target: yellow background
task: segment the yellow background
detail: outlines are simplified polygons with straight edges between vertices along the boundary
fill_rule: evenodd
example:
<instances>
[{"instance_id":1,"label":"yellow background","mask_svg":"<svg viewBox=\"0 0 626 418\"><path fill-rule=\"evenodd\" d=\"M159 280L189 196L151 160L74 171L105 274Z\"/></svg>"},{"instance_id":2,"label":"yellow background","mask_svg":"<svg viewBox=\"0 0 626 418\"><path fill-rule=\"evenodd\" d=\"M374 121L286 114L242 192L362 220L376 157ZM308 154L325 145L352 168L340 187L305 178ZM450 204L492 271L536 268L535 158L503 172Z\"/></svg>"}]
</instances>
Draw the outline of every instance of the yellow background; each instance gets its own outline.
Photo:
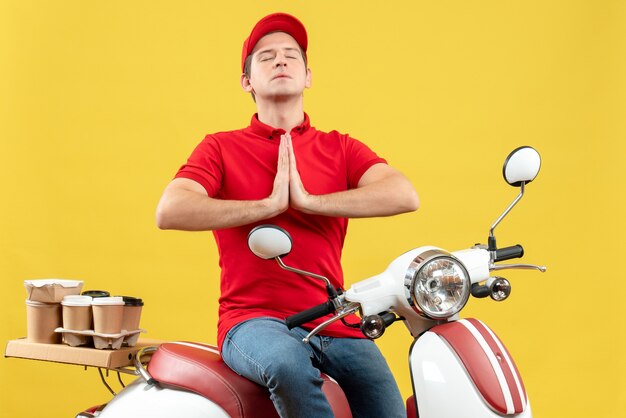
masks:
<instances>
[{"instance_id":1,"label":"yellow background","mask_svg":"<svg viewBox=\"0 0 626 418\"><path fill-rule=\"evenodd\" d=\"M497 230L500 245L524 244L527 261L549 265L548 274L515 271L504 274L514 285L509 301L471 300L463 315L481 318L499 334L518 363L537 417L619 417L626 409L623 303L626 281L623 271L625 244L624 158L626 154L626 3L621 1L310 1L221 2L203 1L52 1L2 0L0 8L0 272L2 288L0 343L25 335L24 279L55 277L85 280L87 288L140 296L146 301L142 323L151 338L215 342L218 278L216 250L210 233L162 232L155 227L154 211L162 190L204 134L246 126L255 106L239 85L241 43L257 19L273 11L288 11L303 19L311 39L309 56L314 85L305 95L305 107L318 129L344 131L364 141L408 176L420 194L422 206L417 213L391 218L353 221L344 252L345 276L353 282L378 273L396 256L413 247L431 243L454 251L486 240L489 226L517 193L501 180L501 165L508 152L519 145L532 145L542 153L543 163L539 178L527 188L528 195ZM0 417L66 417L109 398L94 369L0 357ZM411 392L406 356L411 339L400 324L379 341L406 397Z\"/></svg>"}]
</instances>

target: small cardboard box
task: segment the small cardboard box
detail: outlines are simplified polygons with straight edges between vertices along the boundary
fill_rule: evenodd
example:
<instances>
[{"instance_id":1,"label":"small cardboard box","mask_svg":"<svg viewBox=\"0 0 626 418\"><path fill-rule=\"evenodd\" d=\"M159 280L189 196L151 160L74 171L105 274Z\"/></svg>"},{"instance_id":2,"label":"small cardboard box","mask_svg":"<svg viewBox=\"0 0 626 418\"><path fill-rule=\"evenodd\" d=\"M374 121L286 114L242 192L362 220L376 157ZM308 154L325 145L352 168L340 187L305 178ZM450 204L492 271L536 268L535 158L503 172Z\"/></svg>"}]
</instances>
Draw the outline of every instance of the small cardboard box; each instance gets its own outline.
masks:
<instances>
[{"instance_id":1,"label":"small cardboard box","mask_svg":"<svg viewBox=\"0 0 626 418\"><path fill-rule=\"evenodd\" d=\"M75 280L51 279L42 279L38 280L27 280L23 282L27 292L27 300L46 303L59 303L63 300L64 296L71 295L79 295L83 286L83 281Z\"/></svg>"},{"instance_id":2,"label":"small cardboard box","mask_svg":"<svg viewBox=\"0 0 626 418\"><path fill-rule=\"evenodd\" d=\"M165 341L148 339L139 339L136 345L132 347L123 347L117 350L102 350L93 348L79 347L73 347L63 344L52 344L32 343L23 338L9 341L6 346L5 357L11 357L56 362L113 369L124 367L132 366L135 353L145 346L158 346Z\"/></svg>"}]
</instances>

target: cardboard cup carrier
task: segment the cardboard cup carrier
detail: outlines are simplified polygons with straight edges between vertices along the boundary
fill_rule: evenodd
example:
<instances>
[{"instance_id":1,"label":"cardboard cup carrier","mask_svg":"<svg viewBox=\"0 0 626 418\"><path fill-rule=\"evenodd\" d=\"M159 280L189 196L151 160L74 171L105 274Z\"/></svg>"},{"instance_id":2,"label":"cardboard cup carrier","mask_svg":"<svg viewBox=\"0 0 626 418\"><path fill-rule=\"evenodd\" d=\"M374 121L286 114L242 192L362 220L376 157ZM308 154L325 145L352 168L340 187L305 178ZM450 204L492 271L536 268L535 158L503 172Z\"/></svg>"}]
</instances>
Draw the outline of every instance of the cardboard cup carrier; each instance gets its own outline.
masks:
<instances>
[{"instance_id":1,"label":"cardboard cup carrier","mask_svg":"<svg viewBox=\"0 0 626 418\"><path fill-rule=\"evenodd\" d=\"M101 297L92 299L92 303L94 326L94 332L97 334L119 334L122 332L122 328L124 317L124 308L125 304L122 297Z\"/></svg>"}]
</instances>

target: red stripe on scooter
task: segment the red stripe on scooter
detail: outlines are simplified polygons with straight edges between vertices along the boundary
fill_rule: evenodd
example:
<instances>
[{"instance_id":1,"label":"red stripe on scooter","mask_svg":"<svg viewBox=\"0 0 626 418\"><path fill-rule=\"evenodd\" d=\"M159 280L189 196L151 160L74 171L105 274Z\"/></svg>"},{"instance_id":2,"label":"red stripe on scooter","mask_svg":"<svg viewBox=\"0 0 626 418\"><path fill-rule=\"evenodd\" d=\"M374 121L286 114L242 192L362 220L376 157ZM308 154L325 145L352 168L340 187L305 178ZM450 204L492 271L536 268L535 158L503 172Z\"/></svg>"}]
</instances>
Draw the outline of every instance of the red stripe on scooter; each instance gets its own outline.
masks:
<instances>
[{"instance_id":1,"label":"red stripe on scooter","mask_svg":"<svg viewBox=\"0 0 626 418\"><path fill-rule=\"evenodd\" d=\"M484 350L476 339L466 327L459 323L455 322L451 322L434 327L430 331L443 337L455 351L463 364L475 385L485 400L493 409L502 414L507 414L507 409L506 402L499 382L492 365Z\"/></svg>"},{"instance_id":2,"label":"red stripe on scooter","mask_svg":"<svg viewBox=\"0 0 626 418\"><path fill-rule=\"evenodd\" d=\"M519 413L523 412L526 401L526 394L521 377L513 360L509 352L492 330L490 331L486 325L480 321L475 319L467 319L480 333L488 344L495 356L503 372L513 400L515 410L514 413ZM511 367L506 360L503 349L511 362ZM519 390L515 380L514 373L521 387ZM499 345L493 338L498 338Z\"/></svg>"}]
</instances>

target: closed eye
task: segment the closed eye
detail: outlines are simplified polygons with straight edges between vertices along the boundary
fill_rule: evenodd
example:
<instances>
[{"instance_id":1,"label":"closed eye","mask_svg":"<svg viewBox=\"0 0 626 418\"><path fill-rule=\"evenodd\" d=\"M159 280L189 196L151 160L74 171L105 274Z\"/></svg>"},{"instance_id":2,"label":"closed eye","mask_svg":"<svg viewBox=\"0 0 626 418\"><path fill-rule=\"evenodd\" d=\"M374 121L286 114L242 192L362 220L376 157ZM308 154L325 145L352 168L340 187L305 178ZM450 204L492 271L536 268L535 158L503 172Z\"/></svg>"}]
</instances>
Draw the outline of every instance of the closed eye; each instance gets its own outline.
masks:
<instances>
[{"instance_id":1,"label":"closed eye","mask_svg":"<svg viewBox=\"0 0 626 418\"><path fill-rule=\"evenodd\" d=\"M263 50L265 51L260 51L257 56L257 60L261 62L264 61L266 61L274 59L275 55L275 53L271 50Z\"/></svg>"}]
</instances>

